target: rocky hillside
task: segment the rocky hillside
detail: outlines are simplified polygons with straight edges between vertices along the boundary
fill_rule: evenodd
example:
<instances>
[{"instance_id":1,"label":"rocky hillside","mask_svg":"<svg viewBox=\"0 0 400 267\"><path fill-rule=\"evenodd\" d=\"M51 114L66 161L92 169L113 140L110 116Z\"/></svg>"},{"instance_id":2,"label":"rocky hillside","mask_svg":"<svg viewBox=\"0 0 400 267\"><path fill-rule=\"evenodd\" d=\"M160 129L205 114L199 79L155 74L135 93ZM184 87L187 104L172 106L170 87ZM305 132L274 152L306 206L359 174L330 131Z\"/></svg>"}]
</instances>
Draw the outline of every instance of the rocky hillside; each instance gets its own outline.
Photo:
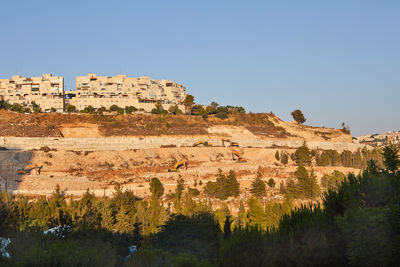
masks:
<instances>
[{"instance_id":1,"label":"rocky hillside","mask_svg":"<svg viewBox=\"0 0 400 267\"><path fill-rule=\"evenodd\" d=\"M213 134L230 137L232 129L244 137L249 136L265 139L290 139L310 141L343 142L352 142L351 136L337 129L312 127L295 123L282 121L273 114L242 114L232 115L223 120L215 117L203 118L199 116L171 115L138 114L130 115L101 115L79 114L61 114L57 113L45 114L40 113L24 114L0 110L0 136L31 137L106 137L180 135L206 135Z\"/></svg>"}]
</instances>

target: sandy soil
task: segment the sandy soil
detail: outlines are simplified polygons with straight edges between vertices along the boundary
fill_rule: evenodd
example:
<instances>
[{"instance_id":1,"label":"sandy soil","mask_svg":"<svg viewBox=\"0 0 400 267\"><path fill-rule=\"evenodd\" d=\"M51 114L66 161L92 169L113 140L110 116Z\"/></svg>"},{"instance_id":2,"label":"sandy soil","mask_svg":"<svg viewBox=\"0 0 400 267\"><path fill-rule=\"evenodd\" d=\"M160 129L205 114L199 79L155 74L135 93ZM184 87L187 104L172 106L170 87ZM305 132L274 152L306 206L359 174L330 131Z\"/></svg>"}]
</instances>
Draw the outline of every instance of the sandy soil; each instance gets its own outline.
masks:
<instances>
[{"instance_id":1,"label":"sandy soil","mask_svg":"<svg viewBox=\"0 0 400 267\"><path fill-rule=\"evenodd\" d=\"M283 165L275 159L276 149L248 148L238 148L243 156L249 160L245 163L238 163L232 160L231 148L215 147L188 147L186 148L166 148L120 151L98 151L92 152L70 151L48 151L20 152L4 151L0 153L0 161L3 167L6 164L10 167L7 171L3 168L3 172L8 174L2 175L7 177L8 188L18 193L29 195L48 195L52 193L57 184L69 195L81 196L88 188L97 195L113 195L115 184L120 184L123 188L133 190L138 196L145 197L149 195L149 182L152 177L158 177L164 185L166 193L174 191L177 178L182 177L188 186L195 187L201 191L207 181L214 181L220 168L225 174L231 170L236 171L244 198L247 194L258 169L262 171L264 181L273 178L277 185L275 189L269 189L271 199L279 198L277 191L281 182L286 183L287 179L291 177L296 167L293 162ZM43 166L39 176L34 170L30 175L18 176L14 173L15 169L24 167L22 163L25 159ZM337 167L314 167L316 173L319 179L325 174L330 174L336 169L345 173L352 172L358 173L356 169ZM176 161L186 158L189 163L188 170L182 169L173 174L167 171ZM284 150L291 154L294 150Z\"/></svg>"}]
</instances>

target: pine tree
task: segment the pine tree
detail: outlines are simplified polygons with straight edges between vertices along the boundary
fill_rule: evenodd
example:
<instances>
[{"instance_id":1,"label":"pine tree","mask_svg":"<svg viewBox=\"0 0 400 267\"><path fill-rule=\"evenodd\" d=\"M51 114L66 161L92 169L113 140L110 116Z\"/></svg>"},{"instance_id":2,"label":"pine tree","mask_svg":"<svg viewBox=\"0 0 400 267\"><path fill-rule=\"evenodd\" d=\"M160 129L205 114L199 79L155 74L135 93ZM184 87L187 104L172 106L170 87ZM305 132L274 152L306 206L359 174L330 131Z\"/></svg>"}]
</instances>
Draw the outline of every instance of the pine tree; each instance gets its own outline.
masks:
<instances>
[{"instance_id":1,"label":"pine tree","mask_svg":"<svg viewBox=\"0 0 400 267\"><path fill-rule=\"evenodd\" d=\"M301 147L297 148L294 154L294 157L293 157L296 162L298 166L309 166L311 163L312 156L311 152L307 146L305 145L307 144L303 144Z\"/></svg>"},{"instance_id":2,"label":"pine tree","mask_svg":"<svg viewBox=\"0 0 400 267\"><path fill-rule=\"evenodd\" d=\"M152 234L158 232L160 226L165 222L167 218L167 214L166 211L161 205L158 199L154 198L150 201L150 202L149 206L147 210L148 228L146 232L143 233L146 234Z\"/></svg>"},{"instance_id":3,"label":"pine tree","mask_svg":"<svg viewBox=\"0 0 400 267\"><path fill-rule=\"evenodd\" d=\"M231 225L232 223L231 218L230 216L226 216L224 224L224 239L226 239L230 237L232 232L231 229Z\"/></svg>"},{"instance_id":4,"label":"pine tree","mask_svg":"<svg viewBox=\"0 0 400 267\"><path fill-rule=\"evenodd\" d=\"M250 197L248 204L248 208L249 207L247 212L249 223L249 224L253 226L257 226L257 225L263 229L266 229L267 225L266 224L267 217L264 211L264 209L262 205L258 199L254 197Z\"/></svg>"},{"instance_id":5,"label":"pine tree","mask_svg":"<svg viewBox=\"0 0 400 267\"><path fill-rule=\"evenodd\" d=\"M274 188L276 183L275 182L273 178L271 178L267 181L269 182L267 183L269 187Z\"/></svg>"},{"instance_id":6,"label":"pine tree","mask_svg":"<svg viewBox=\"0 0 400 267\"><path fill-rule=\"evenodd\" d=\"M261 177L257 176L252 183L250 192L255 196L260 199L266 196L266 187L265 182L261 180Z\"/></svg>"},{"instance_id":7,"label":"pine tree","mask_svg":"<svg viewBox=\"0 0 400 267\"><path fill-rule=\"evenodd\" d=\"M400 147L396 145L388 145L384 147L383 152L384 160L384 164L386 168L389 173L395 174L400 164L399 155Z\"/></svg>"},{"instance_id":8,"label":"pine tree","mask_svg":"<svg viewBox=\"0 0 400 267\"><path fill-rule=\"evenodd\" d=\"M191 114L191 110L194 103L194 97L192 95L188 94L187 94L183 102L186 109L186 111L189 115Z\"/></svg>"},{"instance_id":9,"label":"pine tree","mask_svg":"<svg viewBox=\"0 0 400 267\"><path fill-rule=\"evenodd\" d=\"M101 203L101 227L110 231L111 231L114 229L114 225L115 221L114 212L111 205L110 201L108 199L104 198Z\"/></svg>"},{"instance_id":10,"label":"pine tree","mask_svg":"<svg viewBox=\"0 0 400 267\"><path fill-rule=\"evenodd\" d=\"M119 232L120 233L133 233L134 229L134 224L135 224L133 211L124 206L121 206L116 215L116 222L114 226L115 230Z\"/></svg>"},{"instance_id":11,"label":"pine tree","mask_svg":"<svg viewBox=\"0 0 400 267\"><path fill-rule=\"evenodd\" d=\"M280 161L280 155L278 149L275 154L275 156L276 160Z\"/></svg>"},{"instance_id":12,"label":"pine tree","mask_svg":"<svg viewBox=\"0 0 400 267\"><path fill-rule=\"evenodd\" d=\"M282 152L280 157L281 159L281 163L283 164L287 164L289 159L289 157L287 153L286 152Z\"/></svg>"},{"instance_id":13,"label":"pine tree","mask_svg":"<svg viewBox=\"0 0 400 267\"><path fill-rule=\"evenodd\" d=\"M160 198L164 193L164 188L162 184L158 178L152 178L150 182L150 192L152 193L152 197L155 198Z\"/></svg>"},{"instance_id":14,"label":"pine tree","mask_svg":"<svg viewBox=\"0 0 400 267\"><path fill-rule=\"evenodd\" d=\"M228 196L232 196L236 197L239 196L240 193L239 189L240 185L238 181L237 180L235 172L232 170L230 170L228 175L227 178L228 185L229 189Z\"/></svg>"}]
</instances>

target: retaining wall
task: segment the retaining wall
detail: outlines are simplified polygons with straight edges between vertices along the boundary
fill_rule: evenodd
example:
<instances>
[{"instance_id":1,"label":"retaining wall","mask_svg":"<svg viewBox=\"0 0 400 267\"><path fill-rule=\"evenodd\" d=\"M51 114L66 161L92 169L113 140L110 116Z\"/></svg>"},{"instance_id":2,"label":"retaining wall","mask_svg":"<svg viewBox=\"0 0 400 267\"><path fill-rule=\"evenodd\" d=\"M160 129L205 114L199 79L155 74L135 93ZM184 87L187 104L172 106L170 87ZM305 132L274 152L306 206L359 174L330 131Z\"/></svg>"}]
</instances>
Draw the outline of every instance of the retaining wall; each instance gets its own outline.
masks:
<instances>
[{"instance_id":1,"label":"retaining wall","mask_svg":"<svg viewBox=\"0 0 400 267\"><path fill-rule=\"evenodd\" d=\"M59 150L95 151L120 150L158 148L165 146L175 145L177 147L192 146L194 142L206 140L214 146L222 146L220 138L214 137L199 136L193 137L186 137L115 137L93 138L69 138L39 137L0 137L0 146L9 149L25 150L38 149L45 146ZM234 139L233 141L238 142L241 147L276 148L282 147L287 148L296 148L304 144L304 140L287 140L283 139L279 140L253 139ZM373 147L359 144L340 142L315 142L311 141L306 144L311 149L333 149L340 152L344 150L356 151L357 149L366 147L370 149Z\"/></svg>"}]
</instances>

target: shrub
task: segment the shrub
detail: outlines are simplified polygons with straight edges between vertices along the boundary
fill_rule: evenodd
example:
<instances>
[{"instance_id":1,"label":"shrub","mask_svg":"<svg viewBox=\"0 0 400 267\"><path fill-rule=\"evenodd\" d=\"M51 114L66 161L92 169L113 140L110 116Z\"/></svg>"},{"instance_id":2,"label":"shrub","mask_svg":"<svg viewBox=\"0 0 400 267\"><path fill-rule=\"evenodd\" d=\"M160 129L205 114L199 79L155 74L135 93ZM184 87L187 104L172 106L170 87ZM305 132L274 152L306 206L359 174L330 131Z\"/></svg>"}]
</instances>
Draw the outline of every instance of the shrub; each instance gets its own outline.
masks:
<instances>
[{"instance_id":1,"label":"shrub","mask_svg":"<svg viewBox=\"0 0 400 267\"><path fill-rule=\"evenodd\" d=\"M132 113L137 111L137 108L133 106L126 106L125 109L125 113L128 114L132 114Z\"/></svg>"},{"instance_id":2,"label":"shrub","mask_svg":"<svg viewBox=\"0 0 400 267\"><path fill-rule=\"evenodd\" d=\"M270 178L268 181L267 185L272 188L274 188L276 183L275 182L273 178Z\"/></svg>"},{"instance_id":3,"label":"shrub","mask_svg":"<svg viewBox=\"0 0 400 267\"><path fill-rule=\"evenodd\" d=\"M92 106L90 105L86 107L82 110L81 109L81 113L86 113L93 114L95 112L95 108Z\"/></svg>"},{"instance_id":4,"label":"shrub","mask_svg":"<svg viewBox=\"0 0 400 267\"><path fill-rule=\"evenodd\" d=\"M182 114L182 112L179 108L178 105L171 105L168 110L168 112L175 115L180 114Z\"/></svg>"},{"instance_id":5,"label":"shrub","mask_svg":"<svg viewBox=\"0 0 400 267\"><path fill-rule=\"evenodd\" d=\"M223 112L219 112L215 114L215 118L216 117L223 120L227 118L228 118L228 117L227 113Z\"/></svg>"},{"instance_id":6,"label":"shrub","mask_svg":"<svg viewBox=\"0 0 400 267\"><path fill-rule=\"evenodd\" d=\"M71 112L75 112L76 111L76 107L74 105L68 104L66 107L66 111L70 113Z\"/></svg>"},{"instance_id":7,"label":"shrub","mask_svg":"<svg viewBox=\"0 0 400 267\"><path fill-rule=\"evenodd\" d=\"M288 162L289 156L286 152L282 152L281 157L281 163L283 164L287 164Z\"/></svg>"}]
</instances>

